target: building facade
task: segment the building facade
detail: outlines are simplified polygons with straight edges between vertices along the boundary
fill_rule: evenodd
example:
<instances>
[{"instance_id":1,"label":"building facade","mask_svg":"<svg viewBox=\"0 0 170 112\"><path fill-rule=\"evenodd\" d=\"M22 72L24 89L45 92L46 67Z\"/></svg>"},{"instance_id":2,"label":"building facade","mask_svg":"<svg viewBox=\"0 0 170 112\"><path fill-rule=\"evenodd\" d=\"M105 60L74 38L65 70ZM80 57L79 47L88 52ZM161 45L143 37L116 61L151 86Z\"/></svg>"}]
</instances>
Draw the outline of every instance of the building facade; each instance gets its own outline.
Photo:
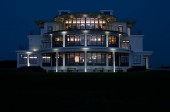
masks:
<instances>
[{"instance_id":1,"label":"building facade","mask_svg":"<svg viewBox=\"0 0 170 112\"><path fill-rule=\"evenodd\" d=\"M84 72L91 72L95 70L101 70L106 72L108 71L115 72L119 69L125 71L133 66L144 66L149 67L148 65L149 57L152 53L152 51L143 51L143 35L132 35L131 30L136 23L133 21L119 21L116 17L112 15L112 10L101 10L100 13L73 13L69 10L60 10L58 15L53 20L49 21L36 21L36 23L40 29L40 35L28 35L29 45L29 50L17 50L17 67L30 66L40 66L48 71L53 71L58 72L63 71L65 72L72 69L77 71Z\"/></svg>"}]
</instances>

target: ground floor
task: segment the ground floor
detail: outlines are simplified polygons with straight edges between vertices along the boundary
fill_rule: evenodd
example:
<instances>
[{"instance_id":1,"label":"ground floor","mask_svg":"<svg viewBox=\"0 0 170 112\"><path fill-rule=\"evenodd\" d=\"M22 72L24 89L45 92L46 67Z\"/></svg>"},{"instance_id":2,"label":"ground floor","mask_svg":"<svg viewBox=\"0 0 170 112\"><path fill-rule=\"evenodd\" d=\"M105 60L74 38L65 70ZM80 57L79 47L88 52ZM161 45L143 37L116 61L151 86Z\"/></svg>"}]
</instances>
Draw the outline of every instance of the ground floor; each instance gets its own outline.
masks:
<instances>
[{"instance_id":1,"label":"ground floor","mask_svg":"<svg viewBox=\"0 0 170 112\"><path fill-rule=\"evenodd\" d=\"M50 51L46 52L19 52L17 55L17 66L18 68L24 66L40 66L46 70L46 71L65 72L73 71L82 72L93 72L97 71L108 72L125 71L132 66L136 65L137 66L144 66L148 67L148 56L146 55L137 54L135 55L131 53L133 52L118 52L90 51L70 51L65 52L55 51Z\"/></svg>"}]
</instances>

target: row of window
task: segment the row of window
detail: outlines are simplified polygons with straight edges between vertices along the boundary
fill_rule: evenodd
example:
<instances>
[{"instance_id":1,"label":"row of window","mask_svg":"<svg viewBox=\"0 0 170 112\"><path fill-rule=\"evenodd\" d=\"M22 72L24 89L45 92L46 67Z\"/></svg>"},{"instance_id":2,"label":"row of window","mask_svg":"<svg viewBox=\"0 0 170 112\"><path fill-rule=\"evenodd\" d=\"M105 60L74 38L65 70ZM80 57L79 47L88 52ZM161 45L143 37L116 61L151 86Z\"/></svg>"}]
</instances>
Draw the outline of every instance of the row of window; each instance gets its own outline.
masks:
<instances>
[{"instance_id":1,"label":"row of window","mask_svg":"<svg viewBox=\"0 0 170 112\"><path fill-rule=\"evenodd\" d=\"M67 31L67 29L106 29L107 28L106 25L107 22L105 20L97 18L71 18L69 19L64 22L65 24L64 23L64 27Z\"/></svg>"},{"instance_id":2,"label":"row of window","mask_svg":"<svg viewBox=\"0 0 170 112\"><path fill-rule=\"evenodd\" d=\"M68 46L84 46L85 42L84 44L85 35L66 35L65 45ZM87 35L87 46L106 46L106 36L104 35ZM53 41L53 47L62 47L63 45L63 39L62 35L57 35L59 36L54 36ZM111 47L118 47L118 37L110 35L108 38L108 46Z\"/></svg>"},{"instance_id":3,"label":"row of window","mask_svg":"<svg viewBox=\"0 0 170 112\"><path fill-rule=\"evenodd\" d=\"M87 65L95 65L93 66L97 65L99 66L101 65L106 66L106 60L108 60L108 64L109 66L113 66L112 59L112 53L108 53L108 59L106 59L106 53L96 52L87 52ZM65 53L65 62L66 66L77 66L77 65L79 66L84 65L84 61L85 57L83 52L68 52L70 53ZM129 64L129 55L126 53L116 53L115 56L115 62L116 66L128 66ZM43 54L43 66L56 66L55 61L56 63L56 58L55 53L52 53L48 54ZM58 61L58 65L61 66L63 65L63 58L62 53L59 53Z\"/></svg>"},{"instance_id":4,"label":"row of window","mask_svg":"<svg viewBox=\"0 0 170 112\"><path fill-rule=\"evenodd\" d=\"M87 65L106 65L106 53L94 52L88 52L87 55ZM66 65L84 65L84 53L82 52L74 52L76 53L71 52L69 53L65 53L65 59ZM129 55L126 53L115 53L115 65L118 66L128 66L129 64ZM56 53L44 53L42 56L42 60L43 66L56 66ZM22 64L27 64L28 56L27 54L20 54L19 57L19 63ZM37 56L36 54L33 54L29 55L29 63L32 64L37 64L38 62ZM133 58L133 63L136 64L141 64L141 55L134 55ZM61 53L59 53L58 58L58 65L61 66L63 65L63 54ZM108 53L108 65L111 66L113 65L112 54L113 53Z\"/></svg>"}]
</instances>

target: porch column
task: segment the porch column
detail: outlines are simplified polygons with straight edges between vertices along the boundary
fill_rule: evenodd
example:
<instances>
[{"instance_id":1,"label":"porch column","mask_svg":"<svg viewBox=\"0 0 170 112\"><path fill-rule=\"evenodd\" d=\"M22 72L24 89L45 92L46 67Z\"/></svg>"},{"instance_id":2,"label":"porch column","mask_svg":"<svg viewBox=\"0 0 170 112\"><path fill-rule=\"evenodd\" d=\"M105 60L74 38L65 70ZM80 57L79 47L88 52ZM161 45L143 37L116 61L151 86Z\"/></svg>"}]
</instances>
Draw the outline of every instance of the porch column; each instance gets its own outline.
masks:
<instances>
[{"instance_id":1,"label":"porch column","mask_svg":"<svg viewBox=\"0 0 170 112\"><path fill-rule=\"evenodd\" d=\"M113 72L115 72L115 52L113 50L112 54L112 58L113 68Z\"/></svg>"},{"instance_id":2,"label":"porch column","mask_svg":"<svg viewBox=\"0 0 170 112\"><path fill-rule=\"evenodd\" d=\"M50 45L52 49L52 44L53 44L52 40L53 34L50 34L51 45L50 43Z\"/></svg>"},{"instance_id":3,"label":"porch column","mask_svg":"<svg viewBox=\"0 0 170 112\"><path fill-rule=\"evenodd\" d=\"M108 33L106 33L106 47L108 47Z\"/></svg>"},{"instance_id":4,"label":"porch column","mask_svg":"<svg viewBox=\"0 0 170 112\"><path fill-rule=\"evenodd\" d=\"M84 33L85 34L84 45L86 48L87 44L87 35L88 34Z\"/></svg>"},{"instance_id":5,"label":"porch column","mask_svg":"<svg viewBox=\"0 0 170 112\"><path fill-rule=\"evenodd\" d=\"M31 54L27 54L27 64L28 68L30 66L29 59L29 55Z\"/></svg>"},{"instance_id":6,"label":"porch column","mask_svg":"<svg viewBox=\"0 0 170 112\"><path fill-rule=\"evenodd\" d=\"M58 51L56 51L56 72L58 72Z\"/></svg>"},{"instance_id":7,"label":"porch column","mask_svg":"<svg viewBox=\"0 0 170 112\"><path fill-rule=\"evenodd\" d=\"M84 71L87 72L87 51L84 51Z\"/></svg>"},{"instance_id":8,"label":"porch column","mask_svg":"<svg viewBox=\"0 0 170 112\"><path fill-rule=\"evenodd\" d=\"M120 42L121 38L120 40L121 35L120 33L118 39L119 37L119 48L122 46L120 44L122 43Z\"/></svg>"},{"instance_id":9,"label":"porch column","mask_svg":"<svg viewBox=\"0 0 170 112\"><path fill-rule=\"evenodd\" d=\"M149 65L148 56L146 56L146 63L145 61L146 65L146 69L149 69Z\"/></svg>"},{"instance_id":10,"label":"porch column","mask_svg":"<svg viewBox=\"0 0 170 112\"><path fill-rule=\"evenodd\" d=\"M65 31L63 34L63 47L65 47Z\"/></svg>"}]
</instances>

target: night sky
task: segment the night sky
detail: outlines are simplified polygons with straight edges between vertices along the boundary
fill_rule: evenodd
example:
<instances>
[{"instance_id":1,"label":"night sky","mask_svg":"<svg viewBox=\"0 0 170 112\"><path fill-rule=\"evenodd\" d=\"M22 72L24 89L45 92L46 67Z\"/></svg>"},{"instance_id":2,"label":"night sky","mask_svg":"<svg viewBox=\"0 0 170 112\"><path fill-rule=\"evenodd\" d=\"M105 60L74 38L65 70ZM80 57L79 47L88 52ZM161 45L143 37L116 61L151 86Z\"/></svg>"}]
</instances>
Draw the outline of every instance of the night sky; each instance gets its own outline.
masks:
<instances>
[{"instance_id":1,"label":"night sky","mask_svg":"<svg viewBox=\"0 0 170 112\"><path fill-rule=\"evenodd\" d=\"M0 5L0 43L1 41L0 48L1 55L0 56L0 60L7 60L16 59L16 51L20 46L28 48L28 44L27 35L31 32L38 35L38 28L35 23L35 20L45 20L52 19L58 15L58 10L70 10L73 12L98 12L101 10L114 10L114 15L118 17L118 19L125 20L136 20L137 23L133 29L133 33L136 34L140 31L144 34L144 50L148 51L152 51L154 52L150 59L150 63L151 67L170 66L170 49L169 51L170 43L170 27L169 29L170 23L170 5L169 7L170 1L168 0L1 0Z\"/></svg>"}]
</instances>

